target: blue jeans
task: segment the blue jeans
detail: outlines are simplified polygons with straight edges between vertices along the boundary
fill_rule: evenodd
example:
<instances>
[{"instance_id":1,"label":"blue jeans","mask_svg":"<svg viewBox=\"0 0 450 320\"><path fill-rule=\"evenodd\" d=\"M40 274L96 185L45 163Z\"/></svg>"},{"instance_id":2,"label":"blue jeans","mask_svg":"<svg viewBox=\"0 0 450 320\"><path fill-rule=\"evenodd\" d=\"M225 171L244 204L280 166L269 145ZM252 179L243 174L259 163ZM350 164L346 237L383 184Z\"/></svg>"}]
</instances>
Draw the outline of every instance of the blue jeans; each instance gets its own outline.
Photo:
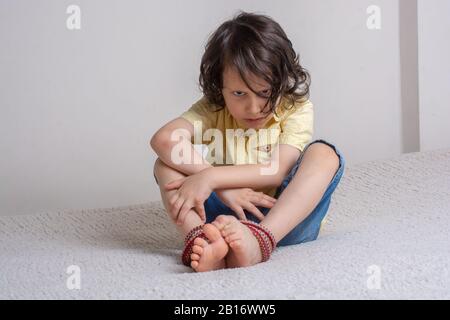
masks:
<instances>
[{"instance_id":1,"label":"blue jeans","mask_svg":"<svg viewBox=\"0 0 450 320\"><path fill-rule=\"evenodd\" d=\"M278 199L281 194L295 175L301 163L303 155L308 147L315 143L321 142L329 146L335 151L339 158L339 167L323 196L319 203L311 213L282 239L278 242L277 246L284 246L298 244L310 241L317 239L322 221L326 215L330 204L332 194L336 188L344 172L345 161L339 150L333 145L323 140L315 140L307 145L291 170L277 189L274 198ZM218 215L234 215L233 211L222 202L214 191L204 203L207 219L207 223L214 221ZM247 219L257 222L260 222L255 216L244 209ZM257 207L265 216L269 212L270 208Z\"/></svg>"}]
</instances>

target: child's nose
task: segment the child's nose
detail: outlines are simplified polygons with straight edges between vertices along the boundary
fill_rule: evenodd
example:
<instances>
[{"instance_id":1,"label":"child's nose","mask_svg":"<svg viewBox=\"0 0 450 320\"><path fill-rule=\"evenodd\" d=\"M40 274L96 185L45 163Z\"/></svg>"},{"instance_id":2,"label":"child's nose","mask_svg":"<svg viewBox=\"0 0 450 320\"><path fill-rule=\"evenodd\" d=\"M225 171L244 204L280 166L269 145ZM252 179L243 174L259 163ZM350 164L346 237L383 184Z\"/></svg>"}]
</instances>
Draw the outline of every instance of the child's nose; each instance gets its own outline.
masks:
<instances>
[{"instance_id":1,"label":"child's nose","mask_svg":"<svg viewBox=\"0 0 450 320\"><path fill-rule=\"evenodd\" d=\"M249 114L255 115L259 115L261 112L262 108L260 104L260 102L253 98L254 99L250 99L249 106L248 104L247 110Z\"/></svg>"}]
</instances>

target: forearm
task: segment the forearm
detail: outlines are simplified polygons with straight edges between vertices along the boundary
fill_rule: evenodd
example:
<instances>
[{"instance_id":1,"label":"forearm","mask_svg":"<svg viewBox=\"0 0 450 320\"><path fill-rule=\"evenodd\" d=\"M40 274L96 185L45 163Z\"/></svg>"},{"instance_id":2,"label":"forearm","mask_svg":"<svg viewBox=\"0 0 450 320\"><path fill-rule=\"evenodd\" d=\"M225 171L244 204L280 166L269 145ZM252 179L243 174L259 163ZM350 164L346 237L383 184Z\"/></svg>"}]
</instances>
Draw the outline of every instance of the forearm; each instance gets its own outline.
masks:
<instances>
[{"instance_id":1,"label":"forearm","mask_svg":"<svg viewBox=\"0 0 450 320\"><path fill-rule=\"evenodd\" d=\"M157 154L160 159L167 165L174 169L183 173L189 176L204 170L208 168L212 168L211 164L210 164L196 151L191 142L186 139L181 140L183 141L175 141L165 140L164 142L152 144L152 147ZM186 156L184 161L180 161L179 155L174 155L172 151L175 146L180 149L188 151L188 155L190 153L191 157Z\"/></svg>"},{"instance_id":2,"label":"forearm","mask_svg":"<svg viewBox=\"0 0 450 320\"><path fill-rule=\"evenodd\" d=\"M214 167L206 169L205 174L211 175L210 176L213 189L223 189L247 187L248 188L257 189L269 187L276 187L280 185L284 176L281 169L262 164L247 164L243 165L237 165Z\"/></svg>"}]
</instances>

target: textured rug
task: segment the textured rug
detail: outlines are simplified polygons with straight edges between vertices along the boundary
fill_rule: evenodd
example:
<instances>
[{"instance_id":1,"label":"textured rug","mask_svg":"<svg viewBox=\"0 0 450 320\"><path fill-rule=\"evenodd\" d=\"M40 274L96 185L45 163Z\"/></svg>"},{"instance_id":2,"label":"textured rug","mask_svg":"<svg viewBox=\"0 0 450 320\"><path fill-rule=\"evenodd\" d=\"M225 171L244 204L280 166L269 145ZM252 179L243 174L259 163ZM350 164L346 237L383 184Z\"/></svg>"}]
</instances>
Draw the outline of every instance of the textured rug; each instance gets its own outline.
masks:
<instances>
[{"instance_id":1,"label":"textured rug","mask_svg":"<svg viewBox=\"0 0 450 320\"><path fill-rule=\"evenodd\" d=\"M435 151L405 154L395 158L371 162L347 167L340 184L334 193L326 223L317 241L276 249L270 261L249 268L231 269L197 274L181 264L179 257L181 251L182 241L167 218L161 202L125 207L91 210L38 213L30 215L0 217L0 299L260 299L387 299L450 298L450 150Z\"/></svg>"}]
</instances>

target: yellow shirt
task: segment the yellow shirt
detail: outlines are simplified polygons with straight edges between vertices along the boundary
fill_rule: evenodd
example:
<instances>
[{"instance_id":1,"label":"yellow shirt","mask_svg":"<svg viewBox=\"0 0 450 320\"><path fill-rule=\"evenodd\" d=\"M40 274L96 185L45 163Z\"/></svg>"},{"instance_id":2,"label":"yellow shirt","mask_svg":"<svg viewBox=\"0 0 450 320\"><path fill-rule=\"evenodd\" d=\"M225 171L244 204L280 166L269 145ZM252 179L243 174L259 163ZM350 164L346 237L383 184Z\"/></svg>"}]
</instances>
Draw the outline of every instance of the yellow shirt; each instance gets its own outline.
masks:
<instances>
[{"instance_id":1,"label":"yellow shirt","mask_svg":"<svg viewBox=\"0 0 450 320\"><path fill-rule=\"evenodd\" d=\"M226 107L216 112L217 108L211 105L204 96L196 102L185 112L180 116L193 124L195 131L193 139L193 144L205 144L207 148L204 157L212 166L258 163L262 163L270 159L272 151L277 144L287 144L297 148L302 152L307 144L312 141L314 117L313 105L309 100L296 102L291 108L289 99L282 97L276 109L278 113L270 119L262 130L247 129L239 125L229 112ZM259 190L273 197L277 188L267 188Z\"/></svg>"}]
</instances>

